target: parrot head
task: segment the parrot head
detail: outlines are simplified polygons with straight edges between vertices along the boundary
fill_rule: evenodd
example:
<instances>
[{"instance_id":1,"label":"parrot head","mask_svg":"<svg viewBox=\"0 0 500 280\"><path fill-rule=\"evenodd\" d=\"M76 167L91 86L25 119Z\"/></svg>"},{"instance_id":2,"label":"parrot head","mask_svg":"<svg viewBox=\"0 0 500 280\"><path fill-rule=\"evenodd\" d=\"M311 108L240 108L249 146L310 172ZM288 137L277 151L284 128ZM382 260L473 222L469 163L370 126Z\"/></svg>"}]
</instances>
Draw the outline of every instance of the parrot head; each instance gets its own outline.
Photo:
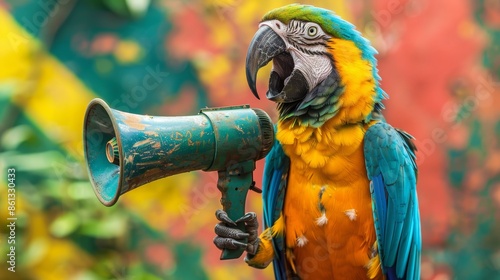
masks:
<instances>
[{"instance_id":1,"label":"parrot head","mask_svg":"<svg viewBox=\"0 0 500 280\"><path fill-rule=\"evenodd\" d=\"M269 80L269 86L266 95L268 99L277 103L280 119L299 117L304 124L317 127L339 114L344 109L351 107L351 111L360 111L349 115L344 114L339 122L344 123L366 121L383 108L381 101L386 95L379 86L380 78L377 73L375 55L376 51L364 37L352 25L329 10L307 5L293 4L269 11L263 18L250 44L246 59L246 73L249 86L255 96L259 98L256 85L257 71L271 61L273 66Z\"/></svg>"}]
</instances>

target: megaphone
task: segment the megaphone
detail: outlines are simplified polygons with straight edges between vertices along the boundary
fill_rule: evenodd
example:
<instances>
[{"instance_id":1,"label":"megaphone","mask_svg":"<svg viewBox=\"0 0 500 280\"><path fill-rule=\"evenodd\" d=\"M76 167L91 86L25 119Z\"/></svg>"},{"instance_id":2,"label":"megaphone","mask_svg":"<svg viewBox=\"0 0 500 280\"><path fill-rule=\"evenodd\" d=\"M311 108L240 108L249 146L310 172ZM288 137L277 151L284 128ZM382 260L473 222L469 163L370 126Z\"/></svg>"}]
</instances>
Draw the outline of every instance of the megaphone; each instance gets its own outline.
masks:
<instances>
[{"instance_id":1,"label":"megaphone","mask_svg":"<svg viewBox=\"0 0 500 280\"><path fill-rule=\"evenodd\" d=\"M270 118L265 112L247 105L202 109L198 115L163 117L133 114L112 109L102 99L94 99L89 104L85 113L83 135L84 151L89 177L95 193L101 203L107 206L113 206L120 196L138 187L155 180L176 174L198 170L209 171L218 171L219 178L217 186L222 193L221 204L231 220L235 220L245 215L245 201L248 190L254 189L253 174L256 161L265 157L274 145L274 127ZM243 250L222 251L221 259L239 258ZM244 231L244 223L239 223L238 227Z\"/></svg>"}]
</instances>

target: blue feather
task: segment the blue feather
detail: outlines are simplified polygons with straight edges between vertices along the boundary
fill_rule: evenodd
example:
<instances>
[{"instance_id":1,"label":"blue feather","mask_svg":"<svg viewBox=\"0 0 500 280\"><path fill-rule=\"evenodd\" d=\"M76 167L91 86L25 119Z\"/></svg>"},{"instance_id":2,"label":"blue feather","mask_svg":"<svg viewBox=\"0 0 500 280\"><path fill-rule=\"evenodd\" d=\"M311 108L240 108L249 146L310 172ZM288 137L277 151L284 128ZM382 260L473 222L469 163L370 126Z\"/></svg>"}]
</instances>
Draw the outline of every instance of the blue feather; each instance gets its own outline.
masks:
<instances>
[{"instance_id":1,"label":"blue feather","mask_svg":"<svg viewBox=\"0 0 500 280\"><path fill-rule=\"evenodd\" d=\"M385 193L383 180L381 175L379 175L374 177L372 182L374 191L372 195L374 198L374 202L376 206L378 217L380 232L381 239L385 237L385 226L386 220L385 218L387 214L387 202Z\"/></svg>"},{"instance_id":2,"label":"blue feather","mask_svg":"<svg viewBox=\"0 0 500 280\"><path fill-rule=\"evenodd\" d=\"M386 269L387 273L386 271L387 279L390 280L396 280L401 279L396 276L395 268L393 267Z\"/></svg>"},{"instance_id":3,"label":"blue feather","mask_svg":"<svg viewBox=\"0 0 500 280\"><path fill-rule=\"evenodd\" d=\"M284 201L284 196L286 189L287 181L287 177L289 169L289 160L283 152L281 145L277 140L272 149L266 157L266 163L264 168L263 187L262 191L263 200L263 204L264 227L267 228L272 226L280 216ZM286 272L284 241L284 236L274 236L272 242L275 253L275 257L273 260L273 269L277 280L287 279Z\"/></svg>"},{"instance_id":4,"label":"blue feather","mask_svg":"<svg viewBox=\"0 0 500 280\"><path fill-rule=\"evenodd\" d=\"M400 244L397 254L400 256L408 256L410 252L414 232L413 229L414 228L413 217L414 205L411 206L405 220L402 234L401 235L402 238ZM396 271L398 275L404 275L408 264L408 258L403 258L397 262L396 267Z\"/></svg>"},{"instance_id":5,"label":"blue feather","mask_svg":"<svg viewBox=\"0 0 500 280\"><path fill-rule=\"evenodd\" d=\"M374 207L374 218L383 270L388 279L420 279L420 264L421 244L420 221L416 188L416 178L417 174L414 151L412 149L411 136L404 132L396 130L384 122L379 122L368 129L365 135L364 153L368 177L372 182L372 189L371 194Z\"/></svg>"}]
</instances>

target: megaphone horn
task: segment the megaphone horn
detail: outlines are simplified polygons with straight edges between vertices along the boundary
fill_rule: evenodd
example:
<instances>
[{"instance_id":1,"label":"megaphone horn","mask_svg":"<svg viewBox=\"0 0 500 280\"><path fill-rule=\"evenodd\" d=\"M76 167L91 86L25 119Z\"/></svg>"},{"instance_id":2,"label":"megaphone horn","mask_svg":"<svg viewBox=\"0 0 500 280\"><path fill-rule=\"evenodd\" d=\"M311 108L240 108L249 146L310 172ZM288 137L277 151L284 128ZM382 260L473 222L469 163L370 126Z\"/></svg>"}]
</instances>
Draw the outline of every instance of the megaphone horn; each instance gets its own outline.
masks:
<instances>
[{"instance_id":1,"label":"megaphone horn","mask_svg":"<svg viewBox=\"0 0 500 280\"><path fill-rule=\"evenodd\" d=\"M258 160L266 156L274 142L274 134L273 125L268 115L260 109L251 109L248 105L228 107L204 109L197 115L167 117L147 116L128 113L112 109L102 99L93 99L88 106L84 122L84 151L91 183L98 198L104 205L109 206L115 204L120 195L154 180L180 173L197 170L218 171L227 169L230 165L241 162Z\"/></svg>"}]
</instances>

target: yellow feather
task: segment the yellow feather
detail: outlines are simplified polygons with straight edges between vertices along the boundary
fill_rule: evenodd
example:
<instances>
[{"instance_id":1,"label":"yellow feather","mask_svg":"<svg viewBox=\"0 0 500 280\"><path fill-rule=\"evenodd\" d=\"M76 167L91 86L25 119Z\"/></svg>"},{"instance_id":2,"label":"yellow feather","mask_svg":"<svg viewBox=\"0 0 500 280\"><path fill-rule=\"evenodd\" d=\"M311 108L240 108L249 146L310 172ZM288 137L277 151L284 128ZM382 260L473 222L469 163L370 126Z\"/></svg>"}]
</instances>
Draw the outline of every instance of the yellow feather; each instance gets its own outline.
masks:
<instances>
[{"instance_id":1,"label":"yellow feather","mask_svg":"<svg viewBox=\"0 0 500 280\"><path fill-rule=\"evenodd\" d=\"M312 168L318 168L323 167L326 163L328 161L329 157L322 154L320 150L316 149L312 149L302 154L302 156L303 160Z\"/></svg>"},{"instance_id":2,"label":"yellow feather","mask_svg":"<svg viewBox=\"0 0 500 280\"><path fill-rule=\"evenodd\" d=\"M281 144L286 145L290 145L294 143L295 141L295 135L293 132L293 130L287 129L279 129L277 135L276 135Z\"/></svg>"},{"instance_id":3,"label":"yellow feather","mask_svg":"<svg viewBox=\"0 0 500 280\"><path fill-rule=\"evenodd\" d=\"M281 235L284 233L285 229L285 223L284 218L282 214L281 213L279 219L275 222L271 229L272 235L272 236Z\"/></svg>"},{"instance_id":4,"label":"yellow feather","mask_svg":"<svg viewBox=\"0 0 500 280\"><path fill-rule=\"evenodd\" d=\"M304 126L305 129L300 133L299 134L299 130L295 130L295 133L299 142L303 143L309 140L310 140L311 135L313 134L315 129L311 127L307 127L307 128Z\"/></svg>"},{"instance_id":5,"label":"yellow feather","mask_svg":"<svg viewBox=\"0 0 500 280\"><path fill-rule=\"evenodd\" d=\"M317 141L317 142L321 142L322 140L322 131L321 129L317 129L317 131L316 129L314 135Z\"/></svg>"},{"instance_id":6,"label":"yellow feather","mask_svg":"<svg viewBox=\"0 0 500 280\"><path fill-rule=\"evenodd\" d=\"M345 126L341 129L337 131L334 138L332 139L334 144L337 145L345 147L346 146L353 146L357 147L361 142L363 138L364 134L363 129L361 126L357 125L352 125L348 126Z\"/></svg>"},{"instance_id":7,"label":"yellow feather","mask_svg":"<svg viewBox=\"0 0 500 280\"><path fill-rule=\"evenodd\" d=\"M324 141L316 145L316 149L317 149L323 153L325 155L331 156L331 155L335 154L339 151L339 147L337 146L332 146L331 143L333 142L331 137L331 139L328 139L328 141Z\"/></svg>"},{"instance_id":8,"label":"yellow feather","mask_svg":"<svg viewBox=\"0 0 500 280\"><path fill-rule=\"evenodd\" d=\"M380 271L380 258L378 254L377 256L376 256L369 261L368 266L368 270L367 274L370 279L373 279L377 277Z\"/></svg>"},{"instance_id":9,"label":"yellow feather","mask_svg":"<svg viewBox=\"0 0 500 280\"><path fill-rule=\"evenodd\" d=\"M274 249L272 244L272 240L270 237L270 228L261 233L259 247L257 253L250 259L246 259L247 264L254 267L262 268L267 267L274 257Z\"/></svg>"},{"instance_id":10,"label":"yellow feather","mask_svg":"<svg viewBox=\"0 0 500 280\"><path fill-rule=\"evenodd\" d=\"M295 143L294 147L295 149L295 154L299 156L303 154L303 153L308 151L311 147L312 146L306 143L304 144L299 143Z\"/></svg>"},{"instance_id":11,"label":"yellow feather","mask_svg":"<svg viewBox=\"0 0 500 280\"><path fill-rule=\"evenodd\" d=\"M308 127L304 126L295 126L293 129L294 134L296 135L300 135L304 133L307 128L308 130Z\"/></svg>"},{"instance_id":12,"label":"yellow feather","mask_svg":"<svg viewBox=\"0 0 500 280\"><path fill-rule=\"evenodd\" d=\"M354 123L364 120L367 115L370 114L373 108L373 100L375 96L375 81L371 70L373 66L366 60L362 59L361 52L352 41L340 39L332 39L331 43L333 47L330 51L335 59L334 63L345 88L344 93L340 96L339 101L342 106L338 114L333 119L336 126L346 123Z\"/></svg>"}]
</instances>

